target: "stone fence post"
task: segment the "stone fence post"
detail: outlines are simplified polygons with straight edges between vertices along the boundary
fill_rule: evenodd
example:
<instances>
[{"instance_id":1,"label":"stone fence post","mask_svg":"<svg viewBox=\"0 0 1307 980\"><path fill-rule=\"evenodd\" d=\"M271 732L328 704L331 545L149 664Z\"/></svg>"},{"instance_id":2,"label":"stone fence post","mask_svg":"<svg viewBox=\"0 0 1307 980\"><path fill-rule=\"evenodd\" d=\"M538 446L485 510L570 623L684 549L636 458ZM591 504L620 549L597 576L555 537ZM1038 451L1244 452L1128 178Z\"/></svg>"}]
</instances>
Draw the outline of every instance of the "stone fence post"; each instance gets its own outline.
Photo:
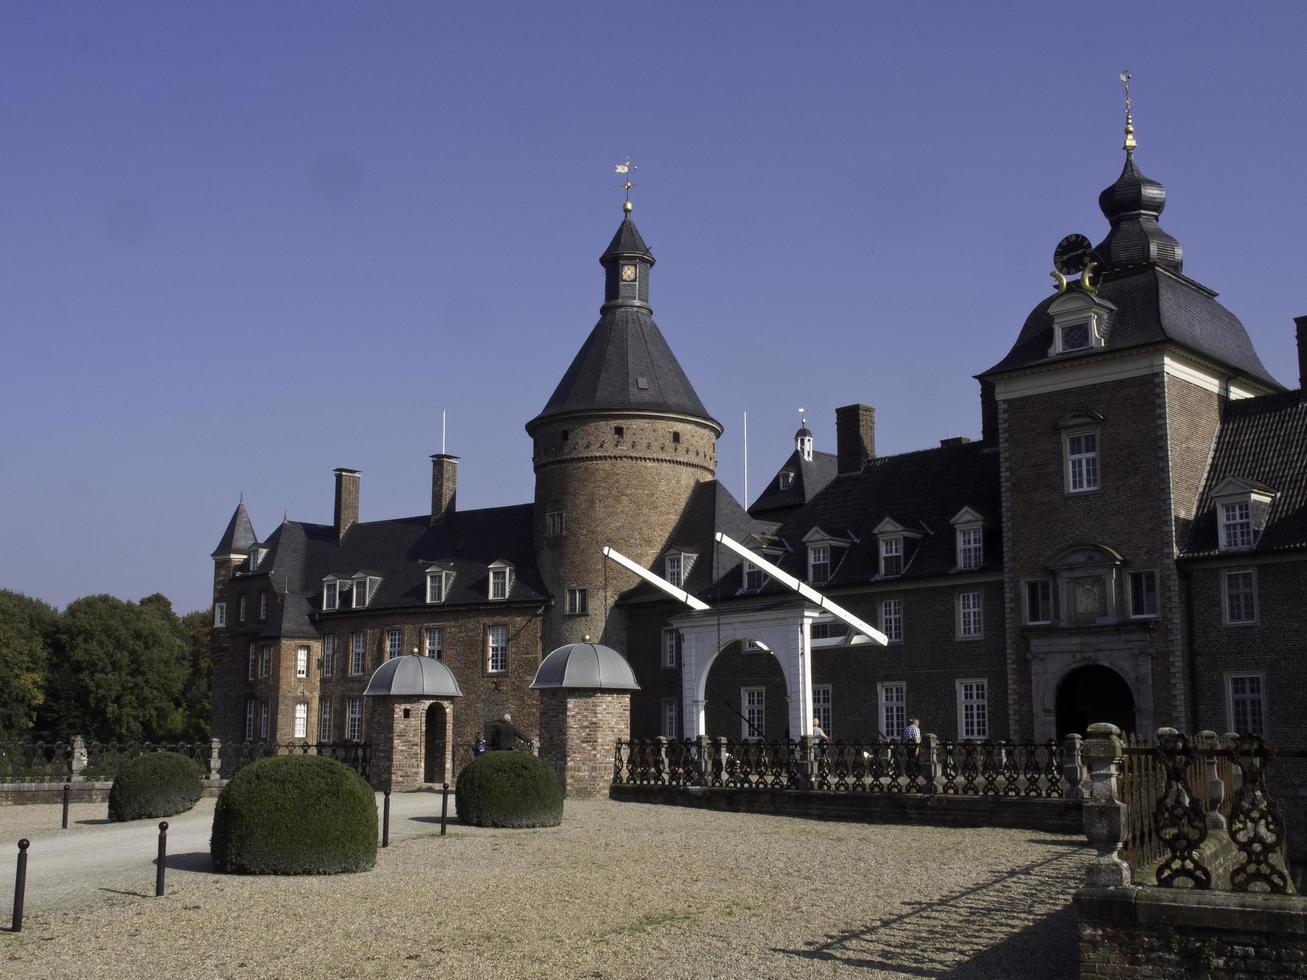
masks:
<instances>
[{"instance_id":1,"label":"stone fence post","mask_svg":"<svg viewBox=\"0 0 1307 980\"><path fill-rule=\"evenodd\" d=\"M926 793L933 793L937 791L938 782L942 774L942 763L939 746L939 737L932 733L923 734L920 755L921 764L919 773L925 782Z\"/></svg>"},{"instance_id":2,"label":"stone fence post","mask_svg":"<svg viewBox=\"0 0 1307 980\"><path fill-rule=\"evenodd\" d=\"M711 782L713 769L712 752L712 740L706 735L697 736L698 752L699 774L698 786L708 786Z\"/></svg>"},{"instance_id":3,"label":"stone fence post","mask_svg":"<svg viewBox=\"0 0 1307 980\"><path fill-rule=\"evenodd\" d=\"M210 751L207 769L207 778L210 780L217 780L221 778L221 740L217 738L210 738Z\"/></svg>"},{"instance_id":4,"label":"stone fence post","mask_svg":"<svg viewBox=\"0 0 1307 980\"><path fill-rule=\"evenodd\" d=\"M671 782L667 749L668 739L661 735L654 738L656 752L657 782L661 785L667 785Z\"/></svg>"},{"instance_id":5,"label":"stone fence post","mask_svg":"<svg viewBox=\"0 0 1307 980\"><path fill-rule=\"evenodd\" d=\"M1083 785L1084 779L1084 769L1082 763L1083 739L1079 734L1069 734L1064 740L1062 750L1062 778L1067 784L1065 798L1069 800L1082 800L1086 798Z\"/></svg>"},{"instance_id":6,"label":"stone fence post","mask_svg":"<svg viewBox=\"0 0 1307 980\"><path fill-rule=\"evenodd\" d=\"M1214 731L1205 730L1198 732L1197 739L1200 750L1205 753L1205 771L1206 793L1208 800L1207 811L1207 820L1209 832L1215 830L1225 830L1227 826L1225 818L1219 811L1225 797L1225 787L1220 775L1217 753L1221 747L1220 739Z\"/></svg>"},{"instance_id":7,"label":"stone fence post","mask_svg":"<svg viewBox=\"0 0 1307 980\"><path fill-rule=\"evenodd\" d=\"M80 735L73 737L70 763L70 782L77 782L82 780L82 774L88 763L88 757L84 738Z\"/></svg>"},{"instance_id":8,"label":"stone fence post","mask_svg":"<svg viewBox=\"0 0 1307 980\"><path fill-rule=\"evenodd\" d=\"M799 756L796 767L799 786L795 787L806 790L812 788L816 771L816 752L818 743L816 737L811 735L804 735L799 738Z\"/></svg>"},{"instance_id":9,"label":"stone fence post","mask_svg":"<svg viewBox=\"0 0 1307 980\"><path fill-rule=\"evenodd\" d=\"M1126 805L1119 800L1118 779L1122 757L1121 729L1109 723L1096 723L1089 726L1083 749L1090 780L1089 796L1082 805L1084 832L1098 854L1086 872L1086 882L1091 885L1107 887L1128 885L1132 882L1129 865L1119 855L1126 829Z\"/></svg>"}]
</instances>

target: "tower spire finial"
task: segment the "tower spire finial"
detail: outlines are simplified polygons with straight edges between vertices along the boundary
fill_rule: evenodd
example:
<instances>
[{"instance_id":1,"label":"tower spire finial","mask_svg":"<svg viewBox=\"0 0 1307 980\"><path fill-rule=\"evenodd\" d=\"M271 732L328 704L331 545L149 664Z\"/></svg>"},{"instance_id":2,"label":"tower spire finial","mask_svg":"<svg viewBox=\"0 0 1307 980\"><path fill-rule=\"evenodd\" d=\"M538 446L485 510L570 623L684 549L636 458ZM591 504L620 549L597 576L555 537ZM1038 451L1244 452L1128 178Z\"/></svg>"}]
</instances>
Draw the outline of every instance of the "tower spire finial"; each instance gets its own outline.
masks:
<instances>
[{"instance_id":1,"label":"tower spire finial","mask_svg":"<svg viewBox=\"0 0 1307 980\"><path fill-rule=\"evenodd\" d=\"M1131 153L1137 146L1134 129L1132 113L1132 101L1130 87L1132 76L1128 70L1122 70L1119 77L1123 87L1124 99L1126 112L1125 133L1123 148L1127 153Z\"/></svg>"},{"instance_id":2,"label":"tower spire finial","mask_svg":"<svg viewBox=\"0 0 1307 980\"><path fill-rule=\"evenodd\" d=\"M631 179L631 175L639 169L632 163L629 155L626 160L615 165L615 172L625 177L624 182L617 186L625 191L625 198L623 206L623 211L628 214L633 210L630 193L631 189L636 185Z\"/></svg>"}]
</instances>

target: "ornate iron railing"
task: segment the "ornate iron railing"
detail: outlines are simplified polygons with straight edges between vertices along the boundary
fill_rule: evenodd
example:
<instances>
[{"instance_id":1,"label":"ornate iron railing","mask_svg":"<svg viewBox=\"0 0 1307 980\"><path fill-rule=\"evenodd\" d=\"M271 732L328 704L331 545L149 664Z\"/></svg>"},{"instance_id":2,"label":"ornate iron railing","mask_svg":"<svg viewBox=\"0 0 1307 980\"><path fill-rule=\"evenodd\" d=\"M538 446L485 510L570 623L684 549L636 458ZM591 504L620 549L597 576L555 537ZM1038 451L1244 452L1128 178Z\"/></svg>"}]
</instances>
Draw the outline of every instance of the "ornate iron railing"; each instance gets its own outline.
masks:
<instances>
[{"instance_id":1,"label":"ornate iron railing","mask_svg":"<svg viewBox=\"0 0 1307 980\"><path fill-rule=\"evenodd\" d=\"M260 742L221 743L218 752L220 761L219 778L228 779L246 764L268 756L301 755L311 755L331 758L350 767L366 780L370 777L370 743L329 743L301 741L283 742Z\"/></svg>"},{"instance_id":2,"label":"ornate iron railing","mask_svg":"<svg viewBox=\"0 0 1307 980\"><path fill-rule=\"evenodd\" d=\"M842 742L736 740L723 738L618 740L615 747L613 779L614 784L718 787L752 789L799 789L849 793L903 793L1022 798L1063 798L1072 783L1080 785L1079 759L1069 760L1056 742L956 741L928 735L919 744L884 740Z\"/></svg>"},{"instance_id":3,"label":"ornate iron railing","mask_svg":"<svg viewBox=\"0 0 1307 980\"><path fill-rule=\"evenodd\" d=\"M126 763L148 753L166 751L181 754L194 761L207 771L211 750L211 744L208 740L200 742L165 742L131 741L91 742L85 744L85 762L78 772L79 779L83 781L112 781Z\"/></svg>"},{"instance_id":4,"label":"ornate iron railing","mask_svg":"<svg viewBox=\"0 0 1307 980\"><path fill-rule=\"evenodd\" d=\"M31 742L5 741L0 743L0 783L23 783L64 782L71 776L72 743L67 742Z\"/></svg>"}]
</instances>

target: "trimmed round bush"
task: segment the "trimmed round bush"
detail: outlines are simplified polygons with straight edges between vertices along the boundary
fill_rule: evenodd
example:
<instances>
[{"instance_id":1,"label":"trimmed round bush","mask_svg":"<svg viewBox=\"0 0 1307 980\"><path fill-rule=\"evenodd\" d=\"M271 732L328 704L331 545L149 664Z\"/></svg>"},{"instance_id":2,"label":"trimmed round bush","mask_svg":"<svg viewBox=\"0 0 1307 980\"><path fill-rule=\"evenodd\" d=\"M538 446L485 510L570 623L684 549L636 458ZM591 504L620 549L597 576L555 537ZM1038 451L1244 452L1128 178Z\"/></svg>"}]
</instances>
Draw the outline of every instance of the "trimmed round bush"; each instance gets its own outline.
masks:
<instances>
[{"instance_id":1,"label":"trimmed round bush","mask_svg":"<svg viewBox=\"0 0 1307 980\"><path fill-rule=\"evenodd\" d=\"M561 822L564 798L562 785L553 769L532 754L520 751L493 751L477 757L462 770L456 783L456 806L461 822L477 826L524 828L558 826Z\"/></svg>"},{"instance_id":2,"label":"trimmed round bush","mask_svg":"<svg viewBox=\"0 0 1307 980\"><path fill-rule=\"evenodd\" d=\"M203 771L198 763L176 752L156 752L139 756L123 765L113 783L108 800L108 818L112 821L129 821L138 819L166 817L190 810L203 793Z\"/></svg>"},{"instance_id":3,"label":"trimmed round bush","mask_svg":"<svg viewBox=\"0 0 1307 980\"><path fill-rule=\"evenodd\" d=\"M378 833L377 811L373 789L353 770L336 760L314 756L277 756L262 759L241 768L221 792L215 809L210 849L213 862L220 871L253 874L330 874L368 870L375 865Z\"/></svg>"}]
</instances>

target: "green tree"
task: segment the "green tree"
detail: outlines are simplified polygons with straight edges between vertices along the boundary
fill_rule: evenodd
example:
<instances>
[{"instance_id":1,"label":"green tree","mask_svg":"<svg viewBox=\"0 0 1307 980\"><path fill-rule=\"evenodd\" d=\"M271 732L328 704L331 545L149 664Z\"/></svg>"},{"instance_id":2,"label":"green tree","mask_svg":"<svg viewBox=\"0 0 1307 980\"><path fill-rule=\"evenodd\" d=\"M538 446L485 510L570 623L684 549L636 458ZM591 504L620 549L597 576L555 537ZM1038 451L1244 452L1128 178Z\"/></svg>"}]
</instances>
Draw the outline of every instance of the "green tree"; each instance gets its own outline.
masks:
<instances>
[{"instance_id":1,"label":"green tree","mask_svg":"<svg viewBox=\"0 0 1307 980\"><path fill-rule=\"evenodd\" d=\"M183 697L189 659L181 627L165 597L155 595L133 604L104 594L74 600L59 619L58 638L61 668L48 674L47 697L39 718L46 734L63 740L77 734L97 740L181 737L185 733L187 716Z\"/></svg>"},{"instance_id":2,"label":"green tree","mask_svg":"<svg viewBox=\"0 0 1307 980\"><path fill-rule=\"evenodd\" d=\"M45 698L46 673L59 615L54 608L39 600L7 590L0 590L0 738L11 739L26 738L31 734L38 710Z\"/></svg>"},{"instance_id":3,"label":"green tree","mask_svg":"<svg viewBox=\"0 0 1307 980\"><path fill-rule=\"evenodd\" d=\"M209 738L212 709L211 687L212 681L211 637L212 613L207 610L199 610L183 615L179 621L185 642L188 659L188 672L184 690L184 699L187 715L187 739L198 740Z\"/></svg>"}]
</instances>

